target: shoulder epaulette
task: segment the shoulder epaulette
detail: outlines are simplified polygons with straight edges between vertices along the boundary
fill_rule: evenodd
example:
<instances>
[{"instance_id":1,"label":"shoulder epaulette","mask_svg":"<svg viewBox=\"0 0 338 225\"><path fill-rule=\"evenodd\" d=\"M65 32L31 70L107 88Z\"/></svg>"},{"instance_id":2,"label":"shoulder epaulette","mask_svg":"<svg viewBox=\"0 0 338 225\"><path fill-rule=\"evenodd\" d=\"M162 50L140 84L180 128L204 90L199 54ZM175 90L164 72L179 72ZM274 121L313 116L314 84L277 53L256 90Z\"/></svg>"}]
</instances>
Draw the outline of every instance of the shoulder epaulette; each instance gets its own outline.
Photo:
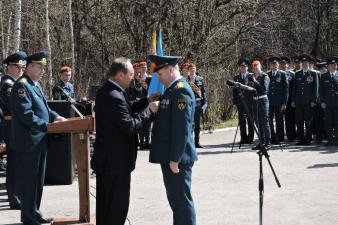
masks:
<instances>
[{"instance_id":1,"label":"shoulder epaulette","mask_svg":"<svg viewBox=\"0 0 338 225\"><path fill-rule=\"evenodd\" d=\"M5 83L11 86L14 84L13 80L9 79L7 79L6 78Z\"/></svg>"},{"instance_id":2,"label":"shoulder epaulette","mask_svg":"<svg viewBox=\"0 0 338 225\"><path fill-rule=\"evenodd\" d=\"M20 79L19 82L24 83L28 82L27 81L27 78L24 77Z\"/></svg>"}]
</instances>

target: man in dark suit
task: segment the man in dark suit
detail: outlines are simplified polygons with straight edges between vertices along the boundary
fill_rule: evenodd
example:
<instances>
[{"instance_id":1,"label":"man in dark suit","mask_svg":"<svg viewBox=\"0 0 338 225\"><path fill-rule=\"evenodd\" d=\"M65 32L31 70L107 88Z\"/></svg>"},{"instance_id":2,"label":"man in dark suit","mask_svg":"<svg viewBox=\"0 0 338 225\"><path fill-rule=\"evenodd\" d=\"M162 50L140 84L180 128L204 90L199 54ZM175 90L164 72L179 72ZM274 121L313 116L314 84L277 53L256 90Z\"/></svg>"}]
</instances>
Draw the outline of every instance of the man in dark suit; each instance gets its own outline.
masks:
<instances>
[{"instance_id":1,"label":"man in dark suit","mask_svg":"<svg viewBox=\"0 0 338 225\"><path fill-rule=\"evenodd\" d=\"M27 65L25 74L16 81L11 91L10 102L12 114L11 131L11 148L18 154L19 176L20 180L21 220L24 225L39 225L43 223L49 223L53 220L50 218L44 218L40 210L40 206L43 188L45 173L47 150L47 124L51 122L60 121L64 121L65 119L49 108L38 81L43 77L45 66L47 63L48 52L40 52L27 57Z\"/></svg>"},{"instance_id":2,"label":"man in dark suit","mask_svg":"<svg viewBox=\"0 0 338 225\"><path fill-rule=\"evenodd\" d=\"M316 82L317 76L316 72L310 70L310 64L311 56L307 54L303 54L299 56L302 62L302 70L295 73L295 79L293 87L292 96L292 107L294 107L296 111L297 136L299 140L298 145L310 145L312 139L312 135L311 122L313 117L312 114L312 108L316 105L317 93L317 89ZM304 131L304 122L305 124L305 134Z\"/></svg>"},{"instance_id":3,"label":"man in dark suit","mask_svg":"<svg viewBox=\"0 0 338 225\"><path fill-rule=\"evenodd\" d=\"M191 184L192 168L194 163L197 159L197 154L192 133L196 100L195 99L195 94L185 78L180 75L178 63L182 57L166 56L159 56L151 55L147 58L155 64L155 70L159 79L166 89L160 99L160 105L153 128L150 155L150 162L161 164L161 169L169 203L173 212L173 224L178 225L196 225L196 217L193 199L191 193Z\"/></svg>"},{"instance_id":4,"label":"man in dark suit","mask_svg":"<svg viewBox=\"0 0 338 225\"><path fill-rule=\"evenodd\" d=\"M7 65L6 75L1 79L0 88L0 106L3 112L4 123L3 126L3 137L6 144L7 160L6 185L7 192L9 204L11 209L20 209L18 174L18 168L17 157L17 153L11 149L10 140L11 128L11 123L12 117L10 105L10 97L11 91L15 82L18 78L22 76L24 67L26 66L26 60L27 56L25 52L20 51L10 55L3 61L5 65Z\"/></svg>"},{"instance_id":5,"label":"man in dark suit","mask_svg":"<svg viewBox=\"0 0 338 225\"><path fill-rule=\"evenodd\" d=\"M107 81L100 89L97 94L95 102L96 128L96 138L93 155L91 162L91 166L96 174L96 191L97 195L96 208L96 225L124 225L127 215L129 206L130 184L131 173L135 167L137 152L137 133L153 118L153 113L157 111L158 103L154 101L159 94L155 94L147 98L143 98L131 104L125 91L129 85L134 73L133 67L129 59L123 58L119 58L114 60L107 74Z\"/></svg>"},{"instance_id":6,"label":"man in dark suit","mask_svg":"<svg viewBox=\"0 0 338 225\"><path fill-rule=\"evenodd\" d=\"M254 128L252 124L250 122L247 114L242 103L239 95L239 91L237 88L233 88L233 104L236 105L238 113L238 119L240 128L241 144L252 144L254 136ZM248 72L248 67L250 63L249 59L244 57L240 57L237 63L237 64L239 68L240 74L234 76L234 81L238 82L245 85L248 85L248 81L247 76L251 76L253 75ZM245 102L248 107L249 111L252 112L253 108L253 99L254 95L250 92L246 91L244 91L244 98Z\"/></svg>"},{"instance_id":7,"label":"man in dark suit","mask_svg":"<svg viewBox=\"0 0 338 225\"><path fill-rule=\"evenodd\" d=\"M269 102L269 115L271 134L271 144L280 144L280 141L284 141L284 126L283 113L286 109L288 94L288 81L286 73L283 71L279 70L279 63L281 59L275 56L268 59L270 68L271 70L268 74L270 81L268 96ZM274 129L274 118L276 122L276 129Z\"/></svg>"}]
</instances>

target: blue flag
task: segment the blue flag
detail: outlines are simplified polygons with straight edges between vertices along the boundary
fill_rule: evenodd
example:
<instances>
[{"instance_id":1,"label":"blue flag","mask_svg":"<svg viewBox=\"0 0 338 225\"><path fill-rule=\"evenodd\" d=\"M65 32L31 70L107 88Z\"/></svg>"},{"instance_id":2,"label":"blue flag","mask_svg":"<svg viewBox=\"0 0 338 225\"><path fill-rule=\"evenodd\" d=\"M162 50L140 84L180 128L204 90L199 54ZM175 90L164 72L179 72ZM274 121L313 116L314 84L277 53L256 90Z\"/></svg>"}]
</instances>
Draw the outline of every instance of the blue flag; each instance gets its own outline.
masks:
<instances>
[{"instance_id":1,"label":"blue flag","mask_svg":"<svg viewBox=\"0 0 338 225\"><path fill-rule=\"evenodd\" d=\"M152 78L148 89L148 96L156 92L163 94L164 90L164 88L163 84L159 81L157 77L157 73L156 72L152 74ZM159 31L157 41L156 51L156 55L161 56L163 56L162 39L162 33L163 32ZM154 47L153 49L155 49Z\"/></svg>"}]
</instances>

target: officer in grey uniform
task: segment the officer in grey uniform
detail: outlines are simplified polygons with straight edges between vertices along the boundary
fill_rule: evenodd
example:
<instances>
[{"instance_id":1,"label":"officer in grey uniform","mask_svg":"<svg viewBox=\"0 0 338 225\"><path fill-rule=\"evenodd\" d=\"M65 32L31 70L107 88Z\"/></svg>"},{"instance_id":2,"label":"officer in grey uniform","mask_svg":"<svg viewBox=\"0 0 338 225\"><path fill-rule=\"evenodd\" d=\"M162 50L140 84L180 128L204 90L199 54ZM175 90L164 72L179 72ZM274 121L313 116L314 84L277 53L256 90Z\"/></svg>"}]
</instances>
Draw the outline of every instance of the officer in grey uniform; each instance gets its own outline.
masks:
<instances>
[{"instance_id":1,"label":"officer in grey uniform","mask_svg":"<svg viewBox=\"0 0 338 225\"><path fill-rule=\"evenodd\" d=\"M327 59L328 69L328 73L322 74L320 82L320 96L321 106L324 110L325 116L325 126L327 133L327 137L328 141L327 145L334 145L338 146L338 70L337 72L338 57L331 57Z\"/></svg>"},{"instance_id":2,"label":"officer in grey uniform","mask_svg":"<svg viewBox=\"0 0 338 225\"><path fill-rule=\"evenodd\" d=\"M286 72L287 77L289 85L288 86L288 99L286 109L284 112L285 114L285 130L288 141L293 142L296 137L295 113L295 109L291 106L292 86L293 86L295 73L289 69L290 58L286 56L281 56L280 67L281 70Z\"/></svg>"},{"instance_id":3,"label":"officer in grey uniform","mask_svg":"<svg viewBox=\"0 0 338 225\"><path fill-rule=\"evenodd\" d=\"M2 79L0 85L0 106L3 111L4 115L3 134L4 140L6 144L7 156L7 161L6 184L7 192L9 204L11 209L20 209L19 190L18 167L20 167L17 161L17 154L11 147L10 141L12 113L11 114L10 99L11 91L14 84L17 79L22 76L24 68L26 64L26 58L27 56L25 52L20 51L15 53L8 56L3 62L7 67L7 71L6 75Z\"/></svg>"},{"instance_id":4,"label":"officer in grey uniform","mask_svg":"<svg viewBox=\"0 0 338 225\"><path fill-rule=\"evenodd\" d=\"M254 136L254 129L252 125L249 120L249 118L246 112L238 92L239 91L237 88L233 88L233 104L236 105L238 113L238 120L239 122L241 139L240 143L243 144L252 144ZM240 57L237 63L240 73L233 78L235 82L238 82L245 85L248 85L248 76L253 76L253 74L248 72L248 67L250 63L249 59L245 57ZM244 100L248 108L249 112L252 112L253 102L253 97L254 97L253 93L248 91L244 91Z\"/></svg>"},{"instance_id":5,"label":"officer in grey uniform","mask_svg":"<svg viewBox=\"0 0 338 225\"><path fill-rule=\"evenodd\" d=\"M287 76L285 72L279 69L279 63L281 59L275 56L268 59L271 71L268 74L270 81L268 96L269 100L269 114L271 133L271 144L280 144L280 141L284 141L284 126L283 113L286 108L288 96L288 81ZM274 118L276 122L276 129L274 129Z\"/></svg>"},{"instance_id":6,"label":"officer in grey uniform","mask_svg":"<svg viewBox=\"0 0 338 225\"><path fill-rule=\"evenodd\" d=\"M296 112L297 136L299 140L298 145L310 145L312 138L312 133L311 122L313 117L312 112L312 108L316 105L317 93L317 89L316 82L317 76L316 72L310 70L310 64L311 56L307 54L301 54L300 58L302 62L302 70L296 72L295 77L295 82L293 86L292 101L292 107L294 107ZM304 131L304 122L305 124L305 134Z\"/></svg>"}]
</instances>

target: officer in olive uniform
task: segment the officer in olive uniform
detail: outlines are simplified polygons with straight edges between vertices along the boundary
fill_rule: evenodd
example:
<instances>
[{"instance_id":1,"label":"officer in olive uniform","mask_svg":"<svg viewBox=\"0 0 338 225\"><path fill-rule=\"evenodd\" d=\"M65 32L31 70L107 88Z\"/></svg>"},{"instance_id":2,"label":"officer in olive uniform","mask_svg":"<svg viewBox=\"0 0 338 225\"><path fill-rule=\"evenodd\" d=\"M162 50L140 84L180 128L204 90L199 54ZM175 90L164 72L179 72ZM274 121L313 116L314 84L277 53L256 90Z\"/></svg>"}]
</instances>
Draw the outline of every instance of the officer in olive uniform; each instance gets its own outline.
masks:
<instances>
[{"instance_id":1,"label":"officer in olive uniform","mask_svg":"<svg viewBox=\"0 0 338 225\"><path fill-rule=\"evenodd\" d=\"M206 109L207 105L206 92L204 84L203 77L197 75L196 70L196 65L192 63L191 63L189 67L189 77L188 75L189 82L191 82L200 90L200 94L193 89L193 91L195 95L196 103L195 107L194 124L194 133L195 147L198 148L203 148L203 147L200 143L200 136L201 122L201 118Z\"/></svg>"},{"instance_id":2,"label":"officer in olive uniform","mask_svg":"<svg viewBox=\"0 0 338 225\"><path fill-rule=\"evenodd\" d=\"M11 128L11 148L17 153L19 169L21 210L21 220L24 224L35 225L39 225L42 223L49 223L53 220L50 218L44 218L40 210L39 211L42 196L45 173L47 150L47 124L54 121L64 121L65 119L50 109L44 96L40 85L38 81L42 78L49 53L45 52L40 52L27 57L27 64L25 74L18 79L13 86L10 98L10 102L12 115ZM19 136L20 141L16 140Z\"/></svg>"},{"instance_id":3,"label":"officer in olive uniform","mask_svg":"<svg viewBox=\"0 0 338 225\"><path fill-rule=\"evenodd\" d=\"M196 218L193 199L191 193L191 184L192 168L194 163L197 159L197 155L192 134L195 105L195 96L188 82L179 73L178 63L181 57L167 56L157 56L151 55L147 58L156 65L155 70L158 74L158 78L164 85L167 88L160 98L160 105L157 113L152 132L152 138L150 154L150 162L161 164L162 173L169 203L173 212L173 225L196 225Z\"/></svg>"},{"instance_id":4,"label":"officer in olive uniform","mask_svg":"<svg viewBox=\"0 0 338 225\"><path fill-rule=\"evenodd\" d=\"M55 85L52 90L53 98L55 100L67 100L68 98L69 97L74 98L75 94L74 93L74 89L73 84L72 84L69 82L71 78L72 74L71 68L67 66L64 66L60 68L60 79ZM67 97L65 94L65 93L68 95Z\"/></svg>"},{"instance_id":5,"label":"officer in olive uniform","mask_svg":"<svg viewBox=\"0 0 338 225\"><path fill-rule=\"evenodd\" d=\"M249 120L249 119L242 102L239 95L239 91L237 88L233 88L233 104L236 105L238 112L238 118L240 129L241 140L240 143L243 144L252 144L254 136L254 129L252 125ZM250 63L249 59L244 57L240 57L237 63L239 67L240 74L234 76L234 81L246 85L248 85L248 81L247 76L252 76L254 75L248 72L248 67ZM248 106L248 109L251 113L253 110L252 108L253 104L253 97L254 97L253 93L248 91L244 91L244 100L247 106Z\"/></svg>"},{"instance_id":6,"label":"officer in olive uniform","mask_svg":"<svg viewBox=\"0 0 338 225\"><path fill-rule=\"evenodd\" d=\"M253 60L252 63L253 72L254 72L253 76L248 76L249 84L256 89L256 97L254 97L253 110L255 121L262 139L262 143L267 149L271 147L270 146L271 132L269 122L269 102L268 97L269 85L270 81L269 77L266 73L262 72L260 60ZM258 145L252 148L254 150L259 150L263 146Z\"/></svg>"},{"instance_id":7,"label":"officer in olive uniform","mask_svg":"<svg viewBox=\"0 0 338 225\"><path fill-rule=\"evenodd\" d=\"M3 63L7 65L7 71L6 75L2 79L0 85L0 106L3 111L4 116L3 133L4 140L6 144L7 159L6 185L9 204L11 209L20 209L18 174L18 167L20 166L17 162L17 153L11 149L10 139L11 131L11 123L12 117L10 103L10 97L12 88L15 82L18 78L22 76L24 68L26 64L26 58L27 56L25 52L20 51L8 56L3 62Z\"/></svg>"},{"instance_id":8,"label":"officer in olive uniform","mask_svg":"<svg viewBox=\"0 0 338 225\"><path fill-rule=\"evenodd\" d=\"M334 145L338 146L338 70L337 72L338 57L331 57L327 59L328 69L328 73L322 74L320 82L320 96L321 106L324 110L325 116L325 126L327 133L328 145Z\"/></svg>"},{"instance_id":9,"label":"officer in olive uniform","mask_svg":"<svg viewBox=\"0 0 338 225\"><path fill-rule=\"evenodd\" d=\"M281 56L280 67L280 69L286 72L287 77L288 81L288 98L285 112L285 126L286 136L288 140L288 141L293 142L296 137L295 115L295 110L291 105L292 88L293 86L295 73L288 68L289 64L291 60L286 56Z\"/></svg>"},{"instance_id":10,"label":"officer in olive uniform","mask_svg":"<svg viewBox=\"0 0 338 225\"><path fill-rule=\"evenodd\" d=\"M311 56L307 54L301 54L300 58L302 62L302 70L295 73L295 82L293 86L292 101L292 107L294 107L296 112L297 136L299 140L298 145L310 145L312 138L312 131L311 127L312 115L312 109L316 104L317 93L316 80L317 76L316 72L310 70L309 63L311 59ZM305 135L304 133L304 122L305 124Z\"/></svg>"},{"instance_id":11,"label":"officer in olive uniform","mask_svg":"<svg viewBox=\"0 0 338 225\"><path fill-rule=\"evenodd\" d=\"M268 59L271 71L268 74L270 81L268 96L269 100L269 114L271 134L271 138L272 144L280 144L280 141L284 141L284 126L283 113L286 108L288 96L288 90L289 86L287 76L284 71L279 70L279 62L282 60L278 57L275 56ZM276 129L274 129L274 118L276 122Z\"/></svg>"}]
</instances>

